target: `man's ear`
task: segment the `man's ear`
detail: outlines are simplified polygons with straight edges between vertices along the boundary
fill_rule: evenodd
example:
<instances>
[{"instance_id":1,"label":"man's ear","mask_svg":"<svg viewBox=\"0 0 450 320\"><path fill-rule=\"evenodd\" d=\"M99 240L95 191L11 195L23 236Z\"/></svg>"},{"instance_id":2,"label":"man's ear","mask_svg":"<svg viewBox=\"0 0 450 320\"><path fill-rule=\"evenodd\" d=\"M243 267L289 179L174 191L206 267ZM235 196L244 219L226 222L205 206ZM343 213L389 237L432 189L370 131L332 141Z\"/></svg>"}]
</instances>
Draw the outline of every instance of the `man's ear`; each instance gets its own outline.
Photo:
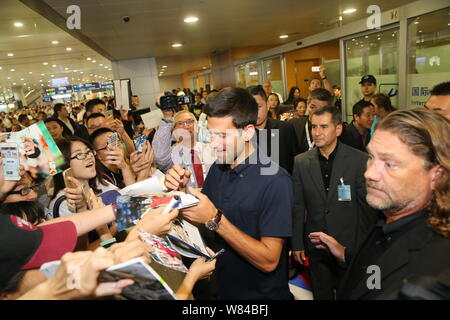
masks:
<instances>
[{"instance_id":1,"label":"man's ear","mask_svg":"<svg viewBox=\"0 0 450 320\"><path fill-rule=\"evenodd\" d=\"M444 169L442 165L437 165L430 169L431 179L431 189L434 190L435 190L437 184L443 176L444 174Z\"/></svg>"},{"instance_id":2,"label":"man's ear","mask_svg":"<svg viewBox=\"0 0 450 320\"><path fill-rule=\"evenodd\" d=\"M255 129L254 125L247 125L243 130L243 137L245 142L246 142L250 141L253 137L255 133Z\"/></svg>"},{"instance_id":3,"label":"man's ear","mask_svg":"<svg viewBox=\"0 0 450 320\"><path fill-rule=\"evenodd\" d=\"M337 124L336 127L336 136L338 137L342 134L343 128L343 124L341 123L339 124Z\"/></svg>"}]
</instances>

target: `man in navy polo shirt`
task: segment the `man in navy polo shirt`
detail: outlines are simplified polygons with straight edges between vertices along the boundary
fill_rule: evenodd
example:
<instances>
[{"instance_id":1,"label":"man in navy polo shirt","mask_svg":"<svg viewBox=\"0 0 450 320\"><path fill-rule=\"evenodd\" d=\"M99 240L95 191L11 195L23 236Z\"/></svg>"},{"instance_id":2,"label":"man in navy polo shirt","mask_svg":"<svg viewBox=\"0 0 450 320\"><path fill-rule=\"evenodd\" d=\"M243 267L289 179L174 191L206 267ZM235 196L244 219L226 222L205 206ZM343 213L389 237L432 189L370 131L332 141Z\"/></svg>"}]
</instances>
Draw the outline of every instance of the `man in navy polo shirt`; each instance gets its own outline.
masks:
<instances>
[{"instance_id":1,"label":"man in navy polo shirt","mask_svg":"<svg viewBox=\"0 0 450 320\"><path fill-rule=\"evenodd\" d=\"M292 235L293 186L291 178L283 168L257 152L252 143L258 111L257 103L246 90L239 88L225 88L205 106L205 112L208 116L208 127L211 133L211 146L216 150L217 160L212 166L205 182L202 193L190 189L192 193L201 200L197 206L180 211L185 218L195 223L205 224L206 228L215 233L218 246L226 249L218 258L216 270L218 295L218 299L292 299L288 286L286 247L286 238ZM181 176L179 170L172 169L166 176L166 185L173 190L184 186L190 173L185 171Z\"/></svg>"}]
</instances>

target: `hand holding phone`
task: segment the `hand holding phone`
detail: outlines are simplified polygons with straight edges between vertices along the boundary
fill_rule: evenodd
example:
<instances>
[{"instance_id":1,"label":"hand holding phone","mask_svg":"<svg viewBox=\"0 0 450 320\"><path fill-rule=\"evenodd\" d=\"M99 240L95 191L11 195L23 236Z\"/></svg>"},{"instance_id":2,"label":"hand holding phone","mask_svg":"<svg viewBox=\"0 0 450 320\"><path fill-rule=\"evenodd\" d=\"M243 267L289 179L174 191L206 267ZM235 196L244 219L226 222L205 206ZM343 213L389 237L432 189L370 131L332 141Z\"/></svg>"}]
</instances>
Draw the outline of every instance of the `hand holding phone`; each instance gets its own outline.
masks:
<instances>
[{"instance_id":1,"label":"hand holding phone","mask_svg":"<svg viewBox=\"0 0 450 320\"><path fill-rule=\"evenodd\" d=\"M118 135L115 131L115 133L109 135L107 139L107 145L108 149L112 148L116 148L118 145Z\"/></svg>"},{"instance_id":2,"label":"hand holding phone","mask_svg":"<svg viewBox=\"0 0 450 320\"><path fill-rule=\"evenodd\" d=\"M20 176L20 167L19 148L17 143L3 143L0 145L2 161L3 173L4 180L11 181L19 181L21 177Z\"/></svg>"}]
</instances>

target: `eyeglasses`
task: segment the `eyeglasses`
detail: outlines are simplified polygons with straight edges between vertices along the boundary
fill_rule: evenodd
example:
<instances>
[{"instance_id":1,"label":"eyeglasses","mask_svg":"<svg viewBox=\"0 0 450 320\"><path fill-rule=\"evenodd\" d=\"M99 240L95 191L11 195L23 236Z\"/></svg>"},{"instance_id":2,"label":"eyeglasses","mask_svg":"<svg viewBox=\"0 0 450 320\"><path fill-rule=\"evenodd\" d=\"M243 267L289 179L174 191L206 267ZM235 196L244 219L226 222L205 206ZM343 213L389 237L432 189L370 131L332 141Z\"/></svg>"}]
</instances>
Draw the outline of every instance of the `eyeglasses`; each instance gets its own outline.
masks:
<instances>
[{"instance_id":1,"label":"eyeglasses","mask_svg":"<svg viewBox=\"0 0 450 320\"><path fill-rule=\"evenodd\" d=\"M6 194L9 195L19 194L23 196L27 196L31 191L35 191L36 193L38 191L40 186L36 184L30 187L26 187L21 189L17 191L11 191Z\"/></svg>"},{"instance_id":2,"label":"eyeglasses","mask_svg":"<svg viewBox=\"0 0 450 320\"><path fill-rule=\"evenodd\" d=\"M80 160L84 160L90 155L95 156L96 154L96 152L92 150L88 150L87 152L83 153L79 153L75 155L76 156L70 158L70 160L72 160L76 158L76 159Z\"/></svg>"},{"instance_id":3,"label":"eyeglasses","mask_svg":"<svg viewBox=\"0 0 450 320\"><path fill-rule=\"evenodd\" d=\"M178 127L182 127L191 126L195 123L195 121L191 119L189 120L183 121L179 121L174 124Z\"/></svg>"}]
</instances>

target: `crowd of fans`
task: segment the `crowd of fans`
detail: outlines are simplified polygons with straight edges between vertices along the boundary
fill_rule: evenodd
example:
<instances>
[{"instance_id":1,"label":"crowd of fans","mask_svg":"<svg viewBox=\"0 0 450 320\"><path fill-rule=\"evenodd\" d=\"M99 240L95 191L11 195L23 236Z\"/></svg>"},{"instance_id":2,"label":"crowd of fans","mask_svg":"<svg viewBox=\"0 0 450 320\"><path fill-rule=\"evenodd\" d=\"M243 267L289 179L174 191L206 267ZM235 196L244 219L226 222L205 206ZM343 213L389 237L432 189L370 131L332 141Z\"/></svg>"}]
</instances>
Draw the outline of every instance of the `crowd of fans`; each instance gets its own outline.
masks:
<instances>
[{"instance_id":1,"label":"crowd of fans","mask_svg":"<svg viewBox=\"0 0 450 320\"><path fill-rule=\"evenodd\" d=\"M379 153L384 142L396 139L391 129L408 131L398 123L412 124L414 116L444 131L432 141L420 142L418 137L398 136L416 155L430 157L430 168L437 168L435 174L427 178L439 187L419 190L419 194L426 193L428 202L414 213L432 205L438 207L430 217L430 223L445 241L437 250L449 249L449 160L450 82L435 86L426 105L431 111L412 111L404 115L393 106L388 95L377 92L377 79L369 74L360 79L362 99L352 107L353 122L342 121L340 88L331 86L321 66L320 78L311 80L308 94L303 94L298 87L292 87L286 100L273 90L270 81L247 89L226 88L219 91L174 89L172 94L190 96L192 103L175 110L162 110L163 118L157 128L146 128L134 111L142 108L138 96L133 96L131 110L116 109L114 97L18 109L0 113L0 132L17 132L43 120L64 158L65 169L71 168L70 186L61 172L40 182L22 169L20 181L6 181L0 169L0 264L0 297L8 299L74 299L115 295L132 282L125 280L106 285L96 282L100 271L112 265L140 256L150 262L149 250L134 232L118 233L114 213L115 198L107 196L135 183L161 174L167 189L190 192L201 200L197 207L161 215L162 209L154 210L141 219L134 229L158 235L167 233L173 220L180 214L199 225L214 219L219 229L204 230L207 243L214 251L226 247L226 253L218 259L219 268L205 287L193 295L224 299L289 299L287 252L292 251L291 266L309 261L313 295L315 299L365 298L352 289L362 278L348 280L340 296L338 283L346 278L337 263L350 260L349 249L355 250L363 243L367 251L375 244L361 241L380 219L389 222L394 208L379 205L365 188L372 185L381 194L401 192L375 182L375 173L366 172L366 163L371 163L371 170L386 170L373 167L378 158L390 157ZM200 258L194 261L177 294L180 299L188 298L197 281L212 274L216 262ZM247 158L252 159L253 150L263 151L264 157L281 168L270 179L247 169ZM58 290L70 275L70 265L82 265L81 277L89 290ZM60 259L62 263L55 277L47 279L37 271L42 263ZM354 253L357 259L351 270L356 274L370 257ZM141 151L136 149L134 140L142 135L147 138ZM100 244L113 238L119 242L107 250ZM111 135L117 135L119 143L115 147L107 144ZM240 130L244 132L229 138L229 130ZM85 186L89 187L90 205L85 197ZM391 237L401 238L406 226ZM209 241L215 230L220 238ZM392 160L392 166L400 167L399 160ZM262 161L258 156L257 166L264 167ZM411 273L404 270L401 280ZM388 171L394 180L397 173ZM440 195L431 195L437 188ZM435 147L437 143L448 147ZM377 298L372 292L368 297Z\"/></svg>"}]
</instances>

